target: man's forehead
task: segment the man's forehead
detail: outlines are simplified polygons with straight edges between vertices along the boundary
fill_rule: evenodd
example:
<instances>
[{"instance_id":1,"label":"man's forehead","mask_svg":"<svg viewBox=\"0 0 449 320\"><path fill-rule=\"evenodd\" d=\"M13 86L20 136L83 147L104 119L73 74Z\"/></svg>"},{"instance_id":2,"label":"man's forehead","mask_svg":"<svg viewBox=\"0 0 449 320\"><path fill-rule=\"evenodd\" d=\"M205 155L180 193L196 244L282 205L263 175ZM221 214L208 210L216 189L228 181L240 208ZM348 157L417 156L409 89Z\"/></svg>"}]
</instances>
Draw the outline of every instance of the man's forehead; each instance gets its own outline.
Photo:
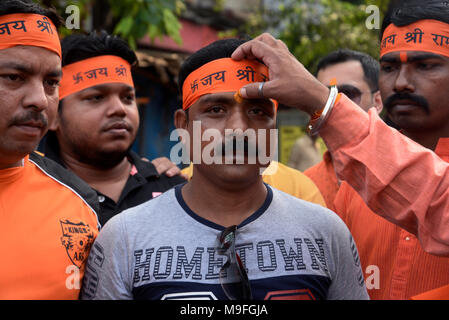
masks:
<instances>
[{"instance_id":1,"label":"man's forehead","mask_svg":"<svg viewBox=\"0 0 449 320\"><path fill-rule=\"evenodd\" d=\"M365 82L365 77L362 65L359 60L348 60L350 61L340 62L327 66L319 71L317 75L318 80L324 84L328 86L333 78L337 80L337 85L345 84L349 84L356 85L362 81Z\"/></svg>"},{"instance_id":2,"label":"man's forehead","mask_svg":"<svg viewBox=\"0 0 449 320\"><path fill-rule=\"evenodd\" d=\"M237 103L237 102L234 97L236 92L221 92L217 93L212 93L206 94L200 97L197 102L204 103L214 102L233 103ZM252 104L261 104L271 103L270 99L246 99L243 101L251 101Z\"/></svg>"},{"instance_id":3,"label":"man's forehead","mask_svg":"<svg viewBox=\"0 0 449 320\"><path fill-rule=\"evenodd\" d=\"M429 59L437 59L445 61L449 60L449 58L435 53L423 51L398 51L396 52L391 52L386 54L380 58L380 62L403 62L405 61L410 62Z\"/></svg>"},{"instance_id":4,"label":"man's forehead","mask_svg":"<svg viewBox=\"0 0 449 320\"><path fill-rule=\"evenodd\" d=\"M62 74L61 60L59 56L55 53L46 49L32 46L16 46L9 48L0 50L0 67L5 68L24 69L22 70L31 73L38 72L40 71Z\"/></svg>"}]
</instances>

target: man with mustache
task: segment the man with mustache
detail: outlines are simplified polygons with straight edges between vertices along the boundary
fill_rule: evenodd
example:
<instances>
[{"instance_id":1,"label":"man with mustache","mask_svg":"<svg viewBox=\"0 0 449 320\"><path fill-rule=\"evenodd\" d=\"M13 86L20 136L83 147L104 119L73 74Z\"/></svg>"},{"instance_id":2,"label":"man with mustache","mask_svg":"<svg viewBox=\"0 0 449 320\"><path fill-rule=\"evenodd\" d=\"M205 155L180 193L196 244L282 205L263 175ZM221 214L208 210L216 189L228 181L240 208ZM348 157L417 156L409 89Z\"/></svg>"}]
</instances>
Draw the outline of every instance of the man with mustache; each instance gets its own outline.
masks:
<instances>
[{"instance_id":1,"label":"man with mustache","mask_svg":"<svg viewBox=\"0 0 449 320\"><path fill-rule=\"evenodd\" d=\"M71 35L62 40L62 62L64 75L62 80L60 92L60 106L55 130L49 132L44 149L45 155L72 171L89 184L97 193L101 208L99 215L100 222L103 226L111 217L126 209L140 204L158 195L185 180L179 176L169 177L164 174L159 175L154 165L146 161L142 161L138 155L130 149L135 139L139 125L139 119L134 86L130 68L137 63L137 57L124 41L104 32L99 34L93 33L89 35Z\"/></svg>"},{"instance_id":2,"label":"man with mustache","mask_svg":"<svg viewBox=\"0 0 449 320\"><path fill-rule=\"evenodd\" d=\"M335 100L335 89L331 93L318 83L288 51L284 44L268 35L263 35L251 42L243 45L234 53L233 58L238 60L244 58L261 59L267 63L273 78L264 87L264 96L278 99L285 104L295 106L311 114L310 132L319 132L326 142L333 157L338 176L354 187L374 211L418 236L424 248L429 252L441 255L448 255L449 239L447 229L449 197L447 193L449 166L433 152L423 147L434 148L445 159L445 138L448 134L447 107L449 103L447 94L449 79L449 54L446 43L449 43L448 6L445 1L395 1L384 21L381 48L381 70L382 96L387 97L402 92L389 102L392 120L408 135L424 146L419 145L388 127L371 110L368 115L361 113L343 94ZM258 96L258 89L256 84L241 89L240 94L246 98ZM428 109L424 103L420 96L428 100ZM442 290L448 297L449 286ZM294 90L284 88L293 84Z\"/></svg>"},{"instance_id":3,"label":"man with mustache","mask_svg":"<svg viewBox=\"0 0 449 320\"><path fill-rule=\"evenodd\" d=\"M334 199L335 210L345 222L353 235L360 253L362 268L365 272L367 286L371 299L406 299L449 283L449 259L428 254L423 250L416 236L383 219L370 210L357 193L344 181ZM444 159L446 138L449 137L449 114L443 106L446 102L438 96L440 88L436 85L428 86L429 79L436 79L442 68L438 63L440 58L426 53L413 52L409 54L407 60L402 61L392 54L381 57L380 89L387 115L400 128L402 133L425 147L435 151L435 153Z\"/></svg>"},{"instance_id":4,"label":"man with mustache","mask_svg":"<svg viewBox=\"0 0 449 320\"><path fill-rule=\"evenodd\" d=\"M263 182L260 170L267 166L258 158L252 165L249 160L255 152L253 143L257 144L259 154L270 155L270 130L275 130L277 101L262 98L242 99L235 95L241 87L249 83L268 80L267 68L258 61L245 60L237 62L230 59L231 53L245 41L235 39L227 39L212 43L190 56L181 67L179 83L183 98L183 108L175 113L175 125L186 135L181 135L193 164L194 178L153 200L124 212L111 219L99 235L89 258L89 274L84 281L82 297L86 299L231 299L299 299L366 299L367 295L358 260L357 250L345 225L338 216L321 206L301 200L271 187ZM210 146L223 147L223 142L232 147L229 153L209 154ZM255 141L248 137L248 152L237 147L253 129L257 133ZM199 123L201 136L213 137L213 141L195 141L195 128ZM206 153L215 161L206 164ZM197 143L200 147L200 155L194 151Z\"/></svg>"},{"instance_id":5,"label":"man with mustache","mask_svg":"<svg viewBox=\"0 0 449 320\"><path fill-rule=\"evenodd\" d=\"M61 49L57 29L60 24L60 19L55 12L44 9L29 1L3 0L0 4L0 207L0 299L78 299L88 253L99 228L96 212L97 205L94 192L76 176L53 162L33 152L48 129L54 125L58 104L58 88L61 77Z\"/></svg>"}]
</instances>

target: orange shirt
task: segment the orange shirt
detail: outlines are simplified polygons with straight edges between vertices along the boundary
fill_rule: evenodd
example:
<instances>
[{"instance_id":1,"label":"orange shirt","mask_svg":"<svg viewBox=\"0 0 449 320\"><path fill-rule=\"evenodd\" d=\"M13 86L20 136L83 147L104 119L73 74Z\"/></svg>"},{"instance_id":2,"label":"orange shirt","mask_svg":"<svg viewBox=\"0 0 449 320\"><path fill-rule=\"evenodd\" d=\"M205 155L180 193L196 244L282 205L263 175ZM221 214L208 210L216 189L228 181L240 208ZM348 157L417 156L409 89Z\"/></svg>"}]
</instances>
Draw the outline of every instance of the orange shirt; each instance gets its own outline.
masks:
<instances>
[{"instance_id":1,"label":"orange shirt","mask_svg":"<svg viewBox=\"0 0 449 320\"><path fill-rule=\"evenodd\" d=\"M84 185L66 170L39 156L33 154L25 158L23 167L0 170L0 251L1 255L0 272L0 299L77 299L84 270L84 266L90 248L98 232L98 219L92 205L80 197L86 192L86 199L93 195Z\"/></svg>"},{"instance_id":2,"label":"orange shirt","mask_svg":"<svg viewBox=\"0 0 449 320\"><path fill-rule=\"evenodd\" d=\"M376 300L383 299L408 299L415 295L449 284L449 258L440 257L426 253L422 248L417 238L403 229L377 215L368 208L361 198L347 183L343 181L335 199L335 207L337 212L347 225L352 234L358 249L362 267L365 274L366 285L371 299Z\"/></svg>"},{"instance_id":3,"label":"orange shirt","mask_svg":"<svg viewBox=\"0 0 449 320\"><path fill-rule=\"evenodd\" d=\"M336 176L331 157L330 153L326 151L323 156L323 160L319 163L303 172L304 174L310 178L316 185L320 191L326 203L327 208L335 212L334 200L339 188L339 182Z\"/></svg>"},{"instance_id":4,"label":"orange shirt","mask_svg":"<svg viewBox=\"0 0 449 320\"><path fill-rule=\"evenodd\" d=\"M373 211L417 236L426 252L449 257L449 165L434 153L389 127L380 119L374 109L366 113L344 95L341 99L337 102L330 115L320 132L320 136L324 139L332 156L334 166L338 178L347 182L356 190Z\"/></svg>"}]
</instances>

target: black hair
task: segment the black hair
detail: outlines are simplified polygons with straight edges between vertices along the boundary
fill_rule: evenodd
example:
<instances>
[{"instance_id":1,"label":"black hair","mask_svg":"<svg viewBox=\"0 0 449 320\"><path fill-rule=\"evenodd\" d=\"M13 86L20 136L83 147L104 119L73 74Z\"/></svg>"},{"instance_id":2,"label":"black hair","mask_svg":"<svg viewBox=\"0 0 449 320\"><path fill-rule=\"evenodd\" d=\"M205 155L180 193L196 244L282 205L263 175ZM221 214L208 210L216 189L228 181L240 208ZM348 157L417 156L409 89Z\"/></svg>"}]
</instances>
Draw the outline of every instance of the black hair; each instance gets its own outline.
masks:
<instances>
[{"instance_id":1,"label":"black hair","mask_svg":"<svg viewBox=\"0 0 449 320\"><path fill-rule=\"evenodd\" d=\"M182 97L182 87L186 78L187 78L189 74L196 70L205 64L218 59L231 57L232 53L242 44L250 39L245 40L234 38L228 39L218 40L201 49L194 53L190 56L186 60L182 65L179 73L178 80L179 90Z\"/></svg>"},{"instance_id":2,"label":"black hair","mask_svg":"<svg viewBox=\"0 0 449 320\"><path fill-rule=\"evenodd\" d=\"M442 22L449 23L449 1L445 0L392 0L390 4L382 24L380 35L381 40L386 28L392 23L399 27L409 25L417 21L428 19L437 20Z\"/></svg>"},{"instance_id":3,"label":"black hair","mask_svg":"<svg viewBox=\"0 0 449 320\"><path fill-rule=\"evenodd\" d=\"M357 51L346 49L340 49L332 52L320 60L318 64L316 75L321 70L333 65L340 63L351 61L359 61L361 64L363 69L365 82L367 82L372 92L379 91L379 83L378 85L380 67L379 62L369 55L365 53Z\"/></svg>"},{"instance_id":4,"label":"black hair","mask_svg":"<svg viewBox=\"0 0 449 320\"><path fill-rule=\"evenodd\" d=\"M45 16L50 19L57 28L61 26L63 21L61 17L57 14L54 8L46 9L35 3L30 0L0 0L0 16L11 14L22 13L39 14Z\"/></svg>"},{"instance_id":5,"label":"black hair","mask_svg":"<svg viewBox=\"0 0 449 320\"><path fill-rule=\"evenodd\" d=\"M137 57L135 53L124 40L116 36L110 35L107 32L103 31L99 33L93 32L88 35L82 34L74 34L66 37L61 41L62 51L62 66L74 63L86 59L104 55L114 55L122 58L128 62L131 66L135 66L137 63Z\"/></svg>"}]
</instances>

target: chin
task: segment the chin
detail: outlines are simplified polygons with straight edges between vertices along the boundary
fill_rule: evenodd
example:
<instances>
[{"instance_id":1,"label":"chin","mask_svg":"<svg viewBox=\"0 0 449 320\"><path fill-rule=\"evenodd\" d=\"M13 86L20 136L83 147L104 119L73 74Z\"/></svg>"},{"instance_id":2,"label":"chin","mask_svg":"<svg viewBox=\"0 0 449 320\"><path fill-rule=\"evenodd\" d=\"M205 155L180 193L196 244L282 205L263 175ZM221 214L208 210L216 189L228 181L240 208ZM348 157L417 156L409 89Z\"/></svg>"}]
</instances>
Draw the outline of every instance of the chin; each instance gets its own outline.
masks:
<instances>
[{"instance_id":1,"label":"chin","mask_svg":"<svg viewBox=\"0 0 449 320\"><path fill-rule=\"evenodd\" d=\"M260 175L260 165L241 165L231 164L227 165L214 165L214 173L220 180L230 182L241 185L241 184L245 184L254 179L257 179Z\"/></svg>"}]
</instances>

